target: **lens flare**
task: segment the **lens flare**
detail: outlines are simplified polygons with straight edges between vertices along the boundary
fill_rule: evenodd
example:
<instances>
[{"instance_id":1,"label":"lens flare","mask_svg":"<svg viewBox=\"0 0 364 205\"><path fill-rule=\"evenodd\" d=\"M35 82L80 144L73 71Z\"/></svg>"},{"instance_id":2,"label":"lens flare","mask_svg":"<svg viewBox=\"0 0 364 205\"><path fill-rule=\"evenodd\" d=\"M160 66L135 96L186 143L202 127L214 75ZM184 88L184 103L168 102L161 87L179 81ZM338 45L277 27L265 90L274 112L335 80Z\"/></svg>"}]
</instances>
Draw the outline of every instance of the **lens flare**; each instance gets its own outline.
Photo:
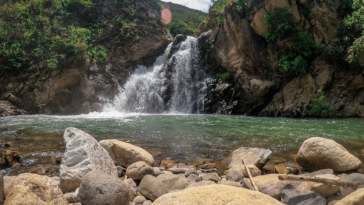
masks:
<instances>
[{"instance_id":1,"label":"lens flare","mask_svg":"<svg viewBox=\"0 0 364 205\"><path fill-rule=\"evenodd\" d=\"M170 24L172 20L172 15L170 10L168 9L163 9L162 12L161 16L162 20L162 22L166 25Z\"/></svg>"}]
</instances>

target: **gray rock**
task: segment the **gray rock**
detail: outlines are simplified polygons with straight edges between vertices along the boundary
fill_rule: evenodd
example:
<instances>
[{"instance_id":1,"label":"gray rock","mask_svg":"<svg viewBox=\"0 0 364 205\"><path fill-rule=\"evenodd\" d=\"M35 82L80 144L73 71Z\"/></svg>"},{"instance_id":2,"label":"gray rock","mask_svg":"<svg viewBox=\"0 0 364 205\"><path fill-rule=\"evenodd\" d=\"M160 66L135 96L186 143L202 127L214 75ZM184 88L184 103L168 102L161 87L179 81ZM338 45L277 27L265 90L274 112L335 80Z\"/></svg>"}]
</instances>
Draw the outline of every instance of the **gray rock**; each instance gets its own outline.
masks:
<instances>
[{"instance_id":1,"label":"gray rock","mask_svg":"<svg viewBox=\"0 0 364 205\"><path fill-rule=\"evenodd\" d=\"M241 185L239 182L229 181L225 180L227 179L222 179L219 183L219 184L231 186L237 187L241 187Z\"/></svg>"},{"instance_id":2,"label":"gray rock","mask_svg":"<svg viewBox=\"0 0 364 205\"><path fill-rule=\"evenodd\" d=\"M185 174L185 172L189 169L187 168L180 168L174 167L168 170L170 171L174 174Z\"/></svg>"},{"instance_id":3,"label":"gray rock","mask_svg":"<svg viewBox=\"0 0 364 205\"><path fill-rule=\"evenodd\" d=\"M307 176L315 176L320 175L329 174L333 175L334 173L335 172L331 169L321 169L323 170L319 170L311 173L306 173L302 175Z\"/></svg>"},{"instance_id":4,"label":"gray rock","mask_svg":"<svg viewBox=\"0 0 364 205\"><path fill-rule=\"evenodd\" d=\"M157 176L159 177L155 177L151 175L146 175L141 181L139 185L138 189L141 194L149 199L154 200L155 200L159 197L171 191L176 190L181 190L185 188L189 183L187 179L183 176L179 175L168 174L164 174L162 175Z\"/></svg>"},{"instance_id":5,"label":"gray rock","mask_svg":"<svg viewBox=\"0 0 364 205\"><path fill-rule=\"evenodd\" d=\"M126 175L134 180L141 180L145 175L150 174L152 175L154 173L154 169L148 164L144 161L140 161L132 164L128 167L126 171Z\"/></svg>"},{"instance_id":6,"label":"gray rock","mask_svg":"<svg viewBox=\"0 0 364 205\"><path fill-rule=\"evenodd\" d=\"M184 174L185 174L186 178L187 177L191 174L193 174L197 175L197 170L193 168L190 168L186 170Z\"/></svg>"},{"instance_id":7,"label":"gray rock","mask_svg":"<svg viewBox=\"0 0 364 205\"><path fill-rule=\"evenodd\" d=\"M202 180L208 180L216 182L219 182L221 179L218 175L217 173L205 173L207 174L202 174L201 176Z\"/></svg>"},{"instance_id":8,"label":"gray rock","mask_svg":"<svg viewBox=\"0 0 364 205\"><path fill-rule=\"evenodd\" d=\"M79 196L81 204L90 205L129 205L129 189L125 183L117 177L111 176L103 172L99 171L91 171L86 174L83 178L79 190Z\"/></svg>"},{"instance_id":9,"label":"gray rock","mask_svg":"<svg viewBox=\"0 0 364 205\"><path fill-rule=\"evenodd\" d=\"M67 128L65 131L63 136L66 144L66 150L60 168L60 179L61 177L60 185L63 192L67 192L74 191L80 184L82 179L88 172L97 170L116 177L118 176L117 170L115 166L113 161L108 154L93 137L79 129L75 128Z\"/></svg>"},{"instance_id":10,"label":"gray rock","mask_svg":"<svg viewBox=\"0 0 364 205\"><path fill-rule=\"evenodd\" d=\"M116 166L119 178L120 177L121 177L125 174L126 170L124 167L120 166Z\"/></svg>"},{"instance_id":11,"label":"gray rock","mask_svg":"<svg viewBox=\"0 0 364 205\"><path fill-rule=\"evenodd\" d=\"M136 204L143 204L146 200L147 199L143 196L138 196L132 201Z\"/></svg>"},{"instance_id":12,"label":"gray rock","mask_svg":"<svg viewBox=\"0 0 364 205\"><path fill-rule=\"evenodd\" d=\"M364 174L356 173L352 173L342 178L341 180L346 181L352 181L350 182L358 181L362 183L357 187L359 188L363 188L364 186ZM350 188L345 189L342 187L340 188L341 196L344 197L350 194L355 191L355 190L349 187Z\"/></svg>"},{"instance_id":13,"label":"gray rock","mask_svg":"<svg viewBox=\"0 0 364 205\"><path fill-rule=\"evenodd\" d=\"M298 190L292 189L284 189L282 192L281 202L288 205L326 205L326 199L318 194L313 192L311 193L302 193Z\"/></svg>"},{"instance_id":14,"label":"gray rock","mask_svg":"<svg viewBox=\"0 0 364 205\"><path fill-rule=\"evenodd\" d=\"M196 182L200 182L201 180L201 179L198 175L194 174L190 174L187 178L189 180Z\"/></svg>"},{"instance_id":15,"label":"gray rock","mask_svg":"<svg viewBox=\"0 0 364 205\"><path fill-rule=\"evenodd\" d=\"M153 176L158 176L162 174L162 172L160 168L158 167L153 167Z\"/></svg>"},{"instance_id":16,"label":"gray rock","mask_svg":"<svg viewBox=\"0 0 364 205\"><path fill-rule=\"evenodd\" d=\"M254 188L252 184L251 183L250 179L244 178L242 181L242 183L243 187L250 190L254 190Z\"/></svg>"},{"instance_id":17,"label":"gray rock","mask_svg":"<svg viewBox=\"0 0 364 205\"><path fill-rule=\"evenodd\" d=\"M279 200L281 199L282 191L282 190L287 189L292 189L293 187L290 181L280 181L278 182L272 183L264 185L264 186L259 189L260 192L270 196Z\"/></svg>"},{"instance_id":18,"label":"gray rock","mask_svg":"<svg viewBox=\"0 0 364 205\"><path fill-rule=\"evenodd\" d=\"M226 175L226 180L229 181L239 182L244 179L244 175L240 172L236 170L233 170Z\"/></svg>"}]
</instances>

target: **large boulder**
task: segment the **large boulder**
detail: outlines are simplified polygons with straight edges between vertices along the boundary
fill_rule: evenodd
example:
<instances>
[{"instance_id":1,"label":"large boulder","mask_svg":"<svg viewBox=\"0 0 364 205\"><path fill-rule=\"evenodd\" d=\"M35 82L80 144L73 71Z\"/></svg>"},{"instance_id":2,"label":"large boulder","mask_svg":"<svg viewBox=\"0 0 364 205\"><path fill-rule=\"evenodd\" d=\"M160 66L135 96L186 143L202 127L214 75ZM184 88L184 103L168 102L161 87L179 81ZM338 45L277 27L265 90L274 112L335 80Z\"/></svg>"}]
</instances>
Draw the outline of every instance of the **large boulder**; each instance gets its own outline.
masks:
<instances>
[{"instance_id":1,"label":"large boulder","mask_svg":"<svg viewBox=\"0 0 364 205\"><path fill-rule=\"evenodd\" d=\"M242 163L242 159L244 158L246 164L249 165L254 165L259 168L260 168L269 161L270 157L271 157L272 151L268 149L252 148L246 147L242 147L232 152L228 158L227 157L228 163L228 168L234 170L235 168L239 170L244 170L244 169L240 167L245 167Z\"/></svg>"},{"instance_id":2,"label":"large boulder","mask_svg":"<svg viewBox=\"0 0 364 205\"><path fill-rule=\"evenodd\" d=\"M296 159L299 164L304 167L311 170L316 170L329 168L335 171L342 172L358 169L361 164L360 160L348 152L344 147L332 140L319 137L313 137L306 140L300 148Z\"/></svg>"},{"instance_id":3,"label":"large boulder","mask_svg":"<svg viewBox=\"0 0 364 205\"><path fill-rule=\"evenodd\" d=\"M60 167L60 179L61 177L60 186L64 192L69 192L73 191L78 188L80 184L82 179L89 171L93 171L97 170L102 171L110 175L118 177L118 175L116 167L113 161L104 148L103 149L100 145L93 137L79 129L70 127L66 129L63 136L66 144L66 150L62 160L62 163Z\"/></svg>"},{"instance_id":4,"label":"large boulder","mask_svg":"<svg viewBox=\"0 0 364 205\"><path fill-rule=\"evenodd\" d=\"M150 153L145 150L141 148L128 143L116 140L103 140L99 142L103 148L107 151L116 164L125 167L127 167L133 163L140 161L144 161L150 165L153 165L154 161L153 157Z\"/></svg>"},{"instance_id":5,"label":"large boulder","mask_svg":"<svg viewBox=\"0 0 364 205\"><path fill-rule=\"evenodd\" d=\"M134 180L141 180L145 175L149 174L153 175L154 174L154 170L150 165L143 161L139 161L132 164L128 167L126 171L126 175Z\"/></svg>"},{"instance_id":6,"label":"large boulder","mask_svg":"<svg viewBox=\"0 0 364 205\"><path fill-rule=\"evenodd\" d=\"M144 196L152 200L156 200L159 197L171 191L176 190L181 190L185 188L185 187L189 185L189 181L186 179L184 175L163 174L156 177L155 177L151 175L146 175L141 181L139 185L139 192Z\"/></svg>"},{"instance_id":7,"label":"large boulder","mask_svg":"<svg viewBox=\"0 0 364 205\"><path fill-rule=\"evenodd\" d=\"M55 181L49 177L25 173L27 174L22 174L17 177L13 182L9 193L6 198L5 205L25 205L23 204L32 205L68 205L67 199L66 201L61 190Z\"/></svg>"},{"instance_id":8,"label":"large boulder","mask_svg":"<svg viewBox=\"0 0 364 205\"><path fill-rule=\"evenodd\" d=\"M281 205L281 203L275 199L261 193L241 188L223 185L210 185L208 186L190 188L180 191L172 193L167 194L157 199L152 205L198 205L202 204L215 205L229 204L230 205L242 205L246 204L253 205Z\"/></svg>"},{"instance_id":9,"label":"large boulder","mask_svg":"<svg viewBox=\"0 0 364 205\"><path fill-rule=\"evenodd\" d=\"M359 188L361 189L358 189L354 192L350 194L344 198L334 204L337 205L363 205L364 203L364 188Z\"/></svg>"},{"instance_id":10,"label":"large boulder","mask_svg":"<svg viewBox=\"0 0 364 205\"><path fill-rule=\"evenodd\" d=\"M120 179L114 176L111 176L103 172L99 171L89 171L83 178L80 185L79 192L79 196L81 204L90 205L129 205L129 189L125 183Z\"/></svg>"}]
</instances>

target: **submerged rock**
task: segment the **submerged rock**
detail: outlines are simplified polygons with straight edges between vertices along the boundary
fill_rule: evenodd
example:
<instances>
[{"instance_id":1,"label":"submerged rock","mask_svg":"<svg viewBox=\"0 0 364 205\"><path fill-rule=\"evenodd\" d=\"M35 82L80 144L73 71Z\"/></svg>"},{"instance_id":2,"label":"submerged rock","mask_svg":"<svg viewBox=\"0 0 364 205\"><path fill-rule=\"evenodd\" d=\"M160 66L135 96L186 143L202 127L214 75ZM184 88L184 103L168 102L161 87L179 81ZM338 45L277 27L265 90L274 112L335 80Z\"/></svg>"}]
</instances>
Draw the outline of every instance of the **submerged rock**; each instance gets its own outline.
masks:
<instances>
[{"instance_id":1,"label":"submerged rock","mask_svg":"<svg viewBox=\"0 0 364 205\"><path fill-rule=\"evenodd\" d=\"M313 137L306 140L300 148L296 159L299 164L304 167L313 171L321 169L325 169L329 168L339 172L343 172L358 169L361 164L360 160L348 152L344 147L332 140L319 137Z\"/></svg>"},{"instance_id":2,"label":"submerged rock","mask_svg":"<svg viewBox=\"0 0 364 205\"><path fill-rule=\"evenodd\" d=\"M118 176L117 170L112 160L108 154L93 137L79 129L75 128L67 128L64 133L64 138L66 145L66 151L63 158L62 163L60 167L60 179L61 177L60 185L62 189L66 192L74 191L78 188L80 184L82 179L88 172L97 170L116 177Z\"/></svg>"},{"instance_id":3,"label":"submerged rock","mask_svg":"<svg viewBox=\"0 0 364 205\"><path fill-rule=\"evenodd\" d=\"M127 167L133 163L140 161L144 161L150 165L154 164L154 159L152 155L148 152L145 150L141 148L128 143L116 140L102 140L101 142L100 140L100 145L107 151L116 164L125 167Z\"/></svg>"},{"instance_id":4,"label":"submerged rock","mask_svg":"<svg viewBox=\"0 0 364 205\"><path fill-rule=\"evenodd\" d=\"M208 185L210 186L197 187L184 190L172 193L167 194L161 197L154 201L153 205L198 205L202 204L215 205L229 204L234 205L242 205L246 204L253 205L278 205L283 204L275 199L261 193L241 188L223 185Z\"/></svg>"},{"instance_id":5,"label":"submerged rock","mask_svg":"<svg viewBox=\"0 0 364 205\"><path fill-rule=\"evenodd\" d=\"M90 171L84 176L80 185L79 192L79 197L82 204L89 205L129 205L129 189L125 183L120 179L114 176L111 176L103 172L99 171Z\"/></svg>"},{"instance_id":6,"label":"submerged rock","mask_svg":"<svg viewBox=\"0 0 364 205\"><path fill-rule=\"evenodd\" d=\"M13 182L9 193L6 199L5 205L22 205L26 204L43 205L67 205L68 203L64 197L62 192L55 181L49 177L25 173L27 174L22 174L17 177Z\"/></svg>"}]
</instances>

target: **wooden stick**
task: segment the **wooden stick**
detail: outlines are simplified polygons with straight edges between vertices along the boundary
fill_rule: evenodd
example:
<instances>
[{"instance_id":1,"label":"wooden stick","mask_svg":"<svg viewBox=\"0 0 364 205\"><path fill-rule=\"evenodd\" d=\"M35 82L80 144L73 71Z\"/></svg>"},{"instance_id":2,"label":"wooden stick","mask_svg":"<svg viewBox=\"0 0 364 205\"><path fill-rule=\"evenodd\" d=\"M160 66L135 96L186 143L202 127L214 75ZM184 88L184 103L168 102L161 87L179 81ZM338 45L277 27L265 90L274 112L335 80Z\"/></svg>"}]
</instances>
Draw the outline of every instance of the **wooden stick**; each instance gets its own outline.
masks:
<instances>
[{"instance_id":1,"label":"wooden stick","mask_svg":"<svg viewBox=\"0 0 364 205\"><path fill-rule=\"evenodd\" d=\"M251 174L249 169L244 160L244 157L242 160L244 167L245 165L246 171L247 172L250 179L255 190L255 191L259 191L258 187L256 186L254 182Z\"/></svg>"},{"instance_id":2,"label":"wooden stick","mask_svg":"<svg viewBox=\"0 0 364 205\"><path fill-rule=\"evenodd\" d=\"M334 185L341 186L346 189L346 188L350 187L354 189L357 189L361 182L357 181L354 182L337 180L333 179L328 179L316 177L305 176L287 175L280 175L277 177L281 180L303 181L307 181L312 182L321 183L329 185Z\"/></svg>"}]
</instances>

